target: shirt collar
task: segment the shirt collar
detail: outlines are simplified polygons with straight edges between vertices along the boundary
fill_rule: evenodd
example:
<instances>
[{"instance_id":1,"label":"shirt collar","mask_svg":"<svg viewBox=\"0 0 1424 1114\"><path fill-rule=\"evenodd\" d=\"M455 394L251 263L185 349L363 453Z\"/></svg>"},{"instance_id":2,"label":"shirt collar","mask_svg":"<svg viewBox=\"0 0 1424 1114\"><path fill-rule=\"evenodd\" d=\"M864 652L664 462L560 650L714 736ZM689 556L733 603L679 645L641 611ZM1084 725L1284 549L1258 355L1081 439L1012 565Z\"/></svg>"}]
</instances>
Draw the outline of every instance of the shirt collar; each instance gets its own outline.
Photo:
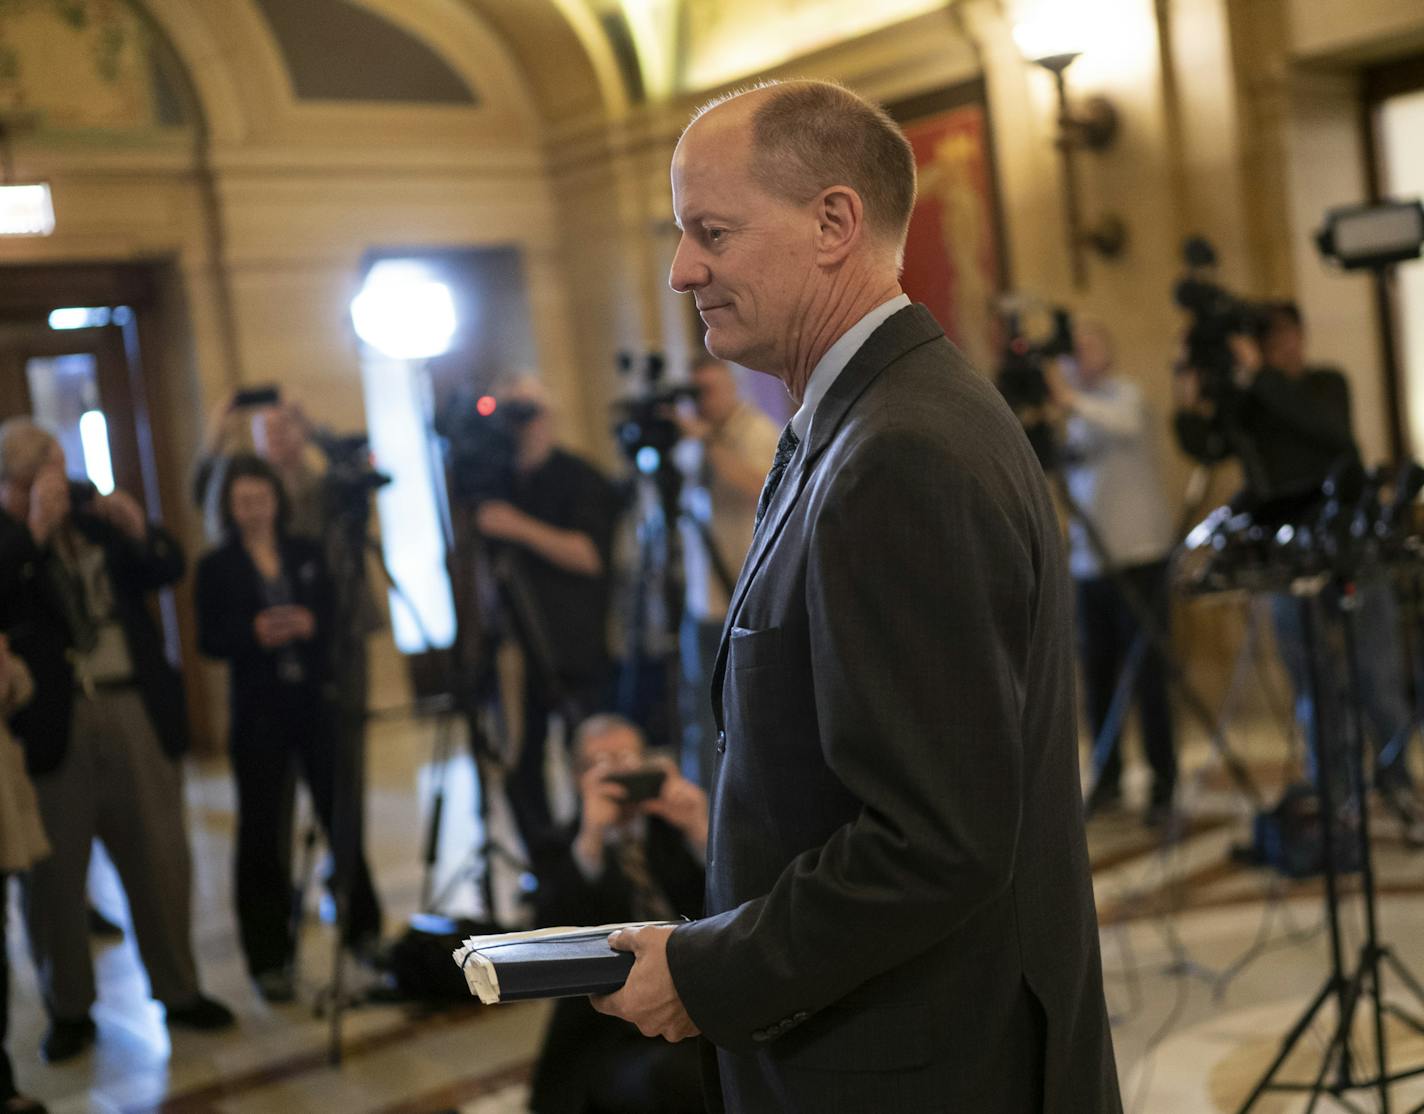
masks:
<instances>
[{"instance_id":1,"label":"shirt collar","mask_svg":"<svg viewBox=\"0 0 1424 1114\"><path fill-rule=\"evenodd\" d=\"M799 442L806 442L816 408L852 358L876 329L895 313L911 304L909 296L902 293L868 312L827 350L813 370L806 386L801 406L791 418L790 425Z\"/></svg>"}]
</instances>

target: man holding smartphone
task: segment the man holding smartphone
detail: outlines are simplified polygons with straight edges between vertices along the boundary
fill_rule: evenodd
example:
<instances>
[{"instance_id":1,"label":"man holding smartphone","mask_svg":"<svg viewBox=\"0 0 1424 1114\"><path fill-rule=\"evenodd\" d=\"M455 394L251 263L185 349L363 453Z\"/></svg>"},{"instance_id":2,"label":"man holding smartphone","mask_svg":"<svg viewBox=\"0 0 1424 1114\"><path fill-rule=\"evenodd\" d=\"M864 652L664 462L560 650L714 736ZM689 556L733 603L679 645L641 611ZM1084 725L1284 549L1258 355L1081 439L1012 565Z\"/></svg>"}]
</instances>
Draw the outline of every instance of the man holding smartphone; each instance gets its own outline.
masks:
<instances>
[{"instance_id":1,"label":"man holding smartphone","mask_svg":"<svg viewBox=\"0 0 1424 1114\"><path fill-rule=\"evenodd\" d=\"M642 735L630 721L615 715L593 715L579 726L572 745L582 813L563 841L535 851L537 923L545 926L613 923L694 917L701 912L708 824L707 797L697 785L681 776L674 761L649 758ZM693 1041L675 1045L642 1036L634 1027L596 1012L585 998L561 999L555 1008L534 1075L530 1108L538 1114L581 1114L586 1110L616 1110L622 1113L702 1111L699 1058Z\"/></svg>"}]
</instances>

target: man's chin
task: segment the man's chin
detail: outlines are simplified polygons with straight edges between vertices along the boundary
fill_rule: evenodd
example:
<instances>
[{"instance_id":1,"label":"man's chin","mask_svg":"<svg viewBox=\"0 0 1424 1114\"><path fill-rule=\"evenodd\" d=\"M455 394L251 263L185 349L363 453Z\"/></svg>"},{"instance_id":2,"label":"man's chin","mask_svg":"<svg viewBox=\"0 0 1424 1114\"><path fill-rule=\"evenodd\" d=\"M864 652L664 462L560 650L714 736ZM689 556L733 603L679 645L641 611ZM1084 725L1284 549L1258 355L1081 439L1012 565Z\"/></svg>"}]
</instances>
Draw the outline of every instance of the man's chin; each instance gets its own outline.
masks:
<instances>
[{"instance_id":1,"label":"man's chin","mask_svg":"<svg viewBox=\"0 0 1424 1114\"><path fill-rule=\"evenodd\" d=\"M704 337L704 346L709 353L718 359L745 366L742 359L748 355L746 345L737 343L727 330L714 325L708 325Z\"/></svg>"}]
</instances>

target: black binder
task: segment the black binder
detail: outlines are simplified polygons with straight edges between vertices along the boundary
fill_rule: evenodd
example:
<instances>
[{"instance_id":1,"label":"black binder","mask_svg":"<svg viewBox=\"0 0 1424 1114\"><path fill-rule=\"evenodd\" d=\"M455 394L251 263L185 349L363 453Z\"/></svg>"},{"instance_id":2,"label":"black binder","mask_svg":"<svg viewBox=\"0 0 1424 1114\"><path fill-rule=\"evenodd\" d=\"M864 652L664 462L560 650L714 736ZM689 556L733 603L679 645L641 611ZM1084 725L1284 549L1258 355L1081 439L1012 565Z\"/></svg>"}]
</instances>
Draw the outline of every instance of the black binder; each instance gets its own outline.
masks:
<instances>
[{"instance_id":1,"label":"black binder","mask_svg":"<svg viewBox=\"0 0 1424 1114\"><path fill-rule=\"evenodd\" d=\"M531 939L515 933L509 941L496 937L478 938L454 954L470 980L472 994L477 992L470 968L482 958L494 967L498 1002L608 994L622 988L635 959L632 953L612 950L607 938L621 926L604 926Z\"/></svg>"}]
</instances>

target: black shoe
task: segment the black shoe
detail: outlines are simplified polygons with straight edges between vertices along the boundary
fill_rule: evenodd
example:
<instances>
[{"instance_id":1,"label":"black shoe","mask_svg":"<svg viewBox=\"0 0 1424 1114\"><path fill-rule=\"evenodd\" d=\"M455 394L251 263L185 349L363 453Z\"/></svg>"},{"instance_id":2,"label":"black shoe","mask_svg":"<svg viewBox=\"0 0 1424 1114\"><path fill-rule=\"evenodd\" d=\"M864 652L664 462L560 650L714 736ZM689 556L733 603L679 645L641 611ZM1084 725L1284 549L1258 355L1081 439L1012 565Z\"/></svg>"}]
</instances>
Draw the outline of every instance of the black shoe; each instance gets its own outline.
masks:
<instances>
[{"instance_id":1,"label":"black shoe","mask_svg":"<svg viewBox=\"0 0 1424 1114\"><path fill-rule=\"evenodd\" d=\"M76 1019L53 1019L49 1029L42 1040L41 1051L43 1058L50 1063L57 1063L69 1060L79 1055L95 1042L97 1035L96 1025L90 1017Z\"/></svg>"},{"instance_id":2,"label":"black shoe","mask_svg":"<svg viewBox=\"0 0 1424 1114\"><path fill-rule=\"evenodd\" d=\"M109 919L97 909L91 905L88 909L88 919L89 931L92 936L103 939L122 939L124 935L123 928Z\"/></svg>"},{"instance_id":3,"label":"black shoe","mask_svg":"<svg viewBox=\"0 0 1424 1114\"><path fill-rule=\"evenodd\" d=\"M295 997L294 979L289 970L278 968L262 972L254 976L254 981L262 998L270 1004L284 1004L292 1002Z\"/></svg>"},{"instance_id":4,"label":"black shoe","mask_svg":"<svg viewBox=\"0 0 1424 1114\"><path fill-rule=\"evenodd\" d=\"M168 1006L166 1012L166 1023L170 1028L175 1027L201 1031L215 1031L229 1028L235 1024L236 1019L231 1010L216 1000L200 994L190 1003L183 1006Z\"/></svg>"},{"instance_id":5,"label":"black shoe","mask_svg":"<svg viewBox=\"0 0 1424 1114\"><path fill-rule=\"evenodd\" d=\"M1143 820L1146 827L1156 830L1164 830L1171 826L1176 816L1171 800L1153 801L1149 806L1144 814Z\"/></svg>"}]
</instances>

